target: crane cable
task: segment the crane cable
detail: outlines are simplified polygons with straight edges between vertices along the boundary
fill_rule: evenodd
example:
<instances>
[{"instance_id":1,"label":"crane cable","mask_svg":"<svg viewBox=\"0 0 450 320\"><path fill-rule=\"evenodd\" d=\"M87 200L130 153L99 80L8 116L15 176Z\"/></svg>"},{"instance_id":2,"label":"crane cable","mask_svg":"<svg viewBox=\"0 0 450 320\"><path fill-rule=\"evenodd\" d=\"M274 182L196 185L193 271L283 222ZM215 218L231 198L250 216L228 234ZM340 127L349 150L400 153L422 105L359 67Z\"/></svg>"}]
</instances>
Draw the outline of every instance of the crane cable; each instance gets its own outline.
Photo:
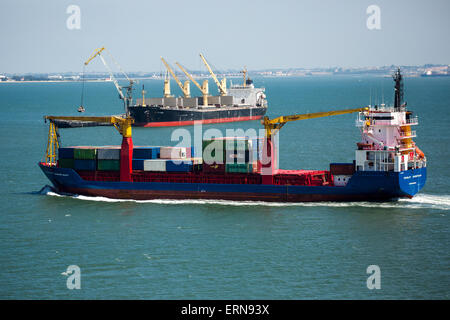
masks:
<instances>
[{"instance_id":1,"label":"crane cable","mask_svg":"<svg viewBox=\"0 0 450 320\"><path fill-rule=\"evenodd\" d=\"M81 103L79 109L78 107L78 112L84 112L85 110L84 106L83 108L84 99L84 95L85 79L85 66L83 63L82 80L82 84L81 99Z\"/></svg>"}]
</instances>

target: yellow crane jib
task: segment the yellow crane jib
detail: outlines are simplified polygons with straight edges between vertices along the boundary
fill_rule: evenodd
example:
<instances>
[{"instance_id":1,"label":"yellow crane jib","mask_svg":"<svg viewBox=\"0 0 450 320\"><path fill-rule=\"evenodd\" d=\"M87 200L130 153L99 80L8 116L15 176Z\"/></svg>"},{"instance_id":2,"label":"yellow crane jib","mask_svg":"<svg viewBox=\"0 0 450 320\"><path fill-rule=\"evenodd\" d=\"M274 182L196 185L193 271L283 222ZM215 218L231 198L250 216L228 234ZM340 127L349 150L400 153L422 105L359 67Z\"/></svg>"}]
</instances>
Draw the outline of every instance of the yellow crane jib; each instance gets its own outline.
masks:
<instances>
[{"instance_id":1,"label":"yellow crane jib","mask_svg":"<svg viewBox=\"0 0 450 320\"><path fill-rule=\"evenodd\" d=\"M266 116L263 118L262 123L264 125L266 133L266 137L270 138L286 124L287 122L301 120L311 119L323 117L339 115L357 112L369 111L369 107L362 107L364 108L359 108L339 110L330 111L313 113L303 114L294 115L282 116L272 119L270 119Z\"/></svg>"},{"instance_id":2,"label":"yellow crane jib","mask_svg":"<svg viewBox=\"0 0 450 320\"><path fill-rule=\"evenodd\" d=\"M200 56L203 62L207 68L216 84L219 90L221 95L225 95L227 94L226 83L226 78L223 78L220 82L210 67L203 55L200 52Z\"/></svg>"},{"instance_id":3,"label":"yellow crane jib","mask_svg":"<svg viewBox=\"0 0 450 320\"><path fill-rule=\"evenodd\" d=\"M182 90L184 97L189 98L190 98L190 88L189 81L185 81L184 86L175 74L173 70L169 65L164 59L163 57L160 57L167 69L173 77L180 88Z\"/></svg>"},{"instance_id":4,"label":"yellow crane jib","mask_svg":"<svg viewBox=\"0 0 450 320\"><path fill-rule=\"evenodd\" d=\"M46 154L46 162L52 164L56 164L56 151L59 147L59 139L58 128L54 122L54 120L66 120L87 121L101 123L109 123L113 125L124 138L131 138L132 134L131 126L134 122L134 119L130 117L110 116L100 117L78 116L44 116L44 121L49 120L50 122L47 147Z\"/></svg>"},{"instance_id":5,"label":"yellow crane jib","mask_svg":"<svg viewBox=\"0 0 450 320\"><path fill-rule=\"evenodd\" d=\"M84 64L87 65L98 55L101 54L102 51L105 50L105 47L101 47L101 48L96 49L92 55Z\"/></svg>"},{"instance_id":6,"label":"yellow crane jib","mask_svg":"<svg viewBox=\"0 0 450 320\"><path fill-rule=\"evenodd\" d=\"M203 105L207 106L208 104L208 99L209 91L208 80L204 80L203 84L201 85L193 78L191 74L190 75L182 65L177 62L176 63L176 64L185 74L199 89L201 92L203 96Z\"/></svg>"},{"instance_id":7,"label":"yellow crane jib","mask_svg":"<svg viewBox=\"0 0 450 320\"><path fill-rule=\"evenodd\" d=\"M131 137L132 133L131 126L134 122L134 119L131 117L109 116L91 116L93 117L87 116L45 116L44 119L53 122L53 120L65 120L86 121L100 123L108 123L112 124L118 131L122 136L127 137Z\"/></svg>"},{"instance_id":8,"label":"yellow crane jib","mask_svg":"<svg viewBox=\"0 0 450 320\"><path fill-rule=\"evenodd\" d=\"M52 132L52 128L56 130L55 120L73 120L94 122L101 123L110 123L115 127L122 136L122 142L120 154L120 181L128 182L132 182L132 161L133 147L131 126L134 122L134 119L128 116L125 117L117 116L91 117L87 116L45 116L44 119L50 121L49 137L47 151L47 164L56 165L56 151L59 145L57 131L55 131L56 135Z\"/></svg>"}]
</instances>

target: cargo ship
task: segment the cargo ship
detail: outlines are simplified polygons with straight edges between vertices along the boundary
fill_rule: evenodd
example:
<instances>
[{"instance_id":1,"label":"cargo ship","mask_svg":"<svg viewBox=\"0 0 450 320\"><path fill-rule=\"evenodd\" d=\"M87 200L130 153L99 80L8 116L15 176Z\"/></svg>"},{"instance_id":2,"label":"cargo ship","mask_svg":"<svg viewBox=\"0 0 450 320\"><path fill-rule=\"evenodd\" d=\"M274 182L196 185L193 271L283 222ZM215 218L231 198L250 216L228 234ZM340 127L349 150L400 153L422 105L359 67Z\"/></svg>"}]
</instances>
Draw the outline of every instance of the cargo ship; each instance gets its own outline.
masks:
<instances>
[{"instance_id":1,"label":"cargo ship","mask_svg":"<svg viewBox=\"0 0 450 320\"><path fill-rule=\"evenodd\" d=\"M410 129L419 122L403 101L402 77L399 69L395 74L395 101L393 106L388 107L384 105L324 112L286 116L270 119L266 116L262 121L265 129L264 137L233 137L203 140L201 150L177 147L134 147L131 134L132 117L69 117L45 116L46 120L50 121L46 160L38 165L59 193L125 199L145 200L156 199L206 199L281 202L392 200L405 197L410 198L422 189L426 180L426 157L413 141L417 132ZM277 167L277 146L274 137L287 122L358 112L356 124L361 132L361 140L356 144L355 159L348 163L333 163L325 170L282 170ZM54 119L69 119L112 123L123 137L121 146L89 147L61 147L57 128Z\"/></svg>"},{"instance_id":2,"label":"cargo ship","mask_svg":"<svg viewBox=\"0 0 450 320\"><path fill-rule=\"evenodd\" d=\"M138 104L128 107L128 110L131 116L135 121L134 125L144 127L180 126L191 125L198 123L207 124L257 120L262 118L265 114L267 110L267 104L264 93L264 88L255 88L252 80L247 79L244 85L232 85L228 90L229 95L225 96L212 96L208 97L208 105L204 104L204 97L195 97L189 98L177 97L179 98L171 97L143 99L136 99Z\"/></svg>"},{"instance_id":3,"label":"cargo ship","mask_svg":"<svg viewBox=\"0 0 450 320\"><path fill-rule=\"evenodd\" d=\"M243 82L239 85L235 84L228 88L226 78L219 81L204 57L200 54L219 90L220 95L214 96L209 95L209 87L206 79L201 86L179 63L175 63L197 87L203 94L199 97L190 97L190 82L186 81L183 85L175 73L166 61L161 57L168 70L164 82L164 98L145 98L143 89L141 99L136 99L136 104L126 107L130 115L135 121L133 125L145 127L177 126L192 125L196 123L206 124L255 120L261 119L267 111L267 102L264 88L256 88L252 80L246 76L247 70L243 69ZM169 73L171 74L183 93L183 97L175 97L171 95Z\"/></svg>"}]
</instances>

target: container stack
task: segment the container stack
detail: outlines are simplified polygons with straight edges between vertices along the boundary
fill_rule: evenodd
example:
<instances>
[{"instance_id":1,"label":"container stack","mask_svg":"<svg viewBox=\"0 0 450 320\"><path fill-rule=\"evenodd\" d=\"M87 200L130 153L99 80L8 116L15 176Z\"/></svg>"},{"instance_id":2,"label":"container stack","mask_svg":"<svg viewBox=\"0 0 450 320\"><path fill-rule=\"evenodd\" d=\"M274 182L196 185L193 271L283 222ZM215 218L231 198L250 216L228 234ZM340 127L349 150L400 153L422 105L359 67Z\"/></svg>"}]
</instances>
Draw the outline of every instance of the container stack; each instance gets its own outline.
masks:
<instances>
[{"instance_id":1,"label":"container stack","mask_svg":"<svg viewBox=\"0 0 450 320\"><path fill-rule=\"evenodd\" d=\"M201 171L202 158L194 158L195 154L193 147L157 147L149 146L147 147L135 147L133 150L133 159L132 164L133 170L143 171L166 172L184 172ZM77 146L71 147L59 148L58 153L59 157L58 166L62 168L69 168L82 171L120 171L120 146L91 147Z\"/></svg>"},{"instance_id":2,"label":"container stack","mask_svg":"<svg viewBox=\"0 0 450 320\"><path fill-rule=\"evenodd\" d=\"M70 147L68 148L59 148L58 153L58 158L59 158L58 162L58 166L62 168L68 168L73 169L74 167L74 148Z\"/></svg>"},{"instance_id":3,"label":"container stack","mask_svg":"<svg viewBox=\"0 0 450 320\"><path fill-rule=\"evenodd\" d=\"M204 139L202 143L203 167L203 172L212 173L249 173L256 172L258 167L257 162L260 157L259 153L259 149L262 144L258 138L240 137L224 137L226 138Z\"/></svg>"},{"instance_id":4,"label":"container stack","mask_svg":"<svg viewBox=\"0 0 450 320\"><path fill-rule=\"evenodd\" d=\"M136 147L133 151L133 170L161 172L188 172L197 171L197 167L202 160L194 157L194 147Z\"/></svg>"},{"instance_id":5,"label":"container stack","mask_svg":"<svg viewBox=\"0 0 450 320\"><path fill-rule=\"evenodd\" d=\"M92 147L76 147L74 150L74 169L76 170L87 171L95 171L96 169L96 163L97 149Z\"/></svg>"},{"instance_id":6,"label":"container stack","mask_svg":"<svg viewBox=\"0 0 450 320\"><path fill-rule=\"evenodd\" d=\"M120 170L120 153L121 149L117 146L118 147L102 147L97 149L97 169L100 171L116 171Z\"/></svg>"},{"instance_id":7,"label":"container stack","mask_svg":"<svg viewBox=\"0 0 450 320\"><path fill-rule=\"evenodd\" d=\"M82 171L119 171L120 167L120 146L92 147L77 146L75 147L71 147L59 148L58 153L58 166L62 168L69 168Z\"/></svg>"}]
</instances>

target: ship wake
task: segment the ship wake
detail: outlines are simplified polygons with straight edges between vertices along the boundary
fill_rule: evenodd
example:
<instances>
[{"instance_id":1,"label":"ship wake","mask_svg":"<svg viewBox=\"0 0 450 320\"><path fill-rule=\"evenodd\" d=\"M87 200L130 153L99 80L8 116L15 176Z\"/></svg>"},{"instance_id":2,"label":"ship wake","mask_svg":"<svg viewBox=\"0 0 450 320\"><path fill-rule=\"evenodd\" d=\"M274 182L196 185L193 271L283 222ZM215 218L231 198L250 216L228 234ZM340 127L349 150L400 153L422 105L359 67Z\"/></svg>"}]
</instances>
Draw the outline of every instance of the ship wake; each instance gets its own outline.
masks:
<instances>
[{"instance_id":1,"label":"ship wake","mask_svg":"<svg viewBox=\"0 0 450 320\"><path fill-rule=\"evenodd\" d=\"M399 199L398 201L380 202L368 202L364 201L358 202L314 202L292 203L269 202L257 201L240 201L218 200L196 200L192 199L182 200L162 199L148 200L115 199L103 197L95 197L80 195L71 195L58 193L51 186L45 186L39 193L44 195L56 197L69 197L75 199L87 201L110 202L127 202L144 203L164 205L213 205L245 207L254 206L279 207L338 207L336 208L350 207L387 208L425 209L450 210L450 195L442 195L420 194L411 199Z\"/></svg>"}]
</instances>

